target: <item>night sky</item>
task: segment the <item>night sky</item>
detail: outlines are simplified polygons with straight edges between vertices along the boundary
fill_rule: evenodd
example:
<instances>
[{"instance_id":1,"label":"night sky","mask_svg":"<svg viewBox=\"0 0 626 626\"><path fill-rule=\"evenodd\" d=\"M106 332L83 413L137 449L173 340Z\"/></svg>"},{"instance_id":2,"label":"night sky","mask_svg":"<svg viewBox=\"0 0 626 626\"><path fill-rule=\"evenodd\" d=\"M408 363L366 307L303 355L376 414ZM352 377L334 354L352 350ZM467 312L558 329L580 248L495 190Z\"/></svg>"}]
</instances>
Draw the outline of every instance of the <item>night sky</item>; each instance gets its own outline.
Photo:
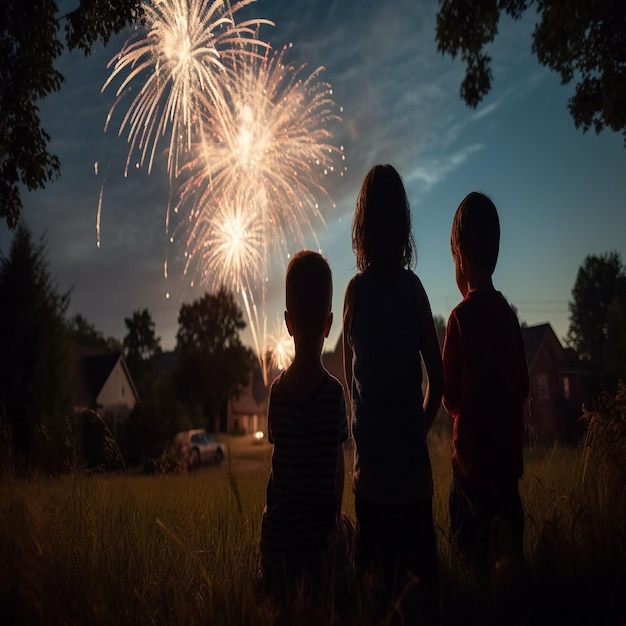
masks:
<instances>
[{"instance_id":1,"label":"night sky","mask_svg":"<svg viewBox=\"0 0 626 626\"><path fill-rule=\"evenodd\" d=\"M568 305L577 271L587 255L617 250L626 262L626 152L621 135L609 132L599 135L577 131L566 107L574 85L561 86L559 76L540 66L530 51L533 21L503 22L491 54L494 77L492 91L476 110L467 108L458 95L464 64L436 52L435 31L436 1L401 0L393 2L301 0L258 0L240 15L271 19L276 25L263 27L260 35L276 49L293 42L286 60L307 64L307 72L324 65L322 79L332 84L335 103L343 108L343 121L332 128L336 145L343 145L348 171L344 177L327 177L329 200L319 198L326 225L316 229L317 242L333 268L335 324L326 347L333 348L339 332L344 289L355 268L350 232L354 204L363 176L374 163L390 162L404 178L411 204L418 255L417 272L424 284L434 313L446 317L459 300L449 244L450 225L458 203L469 191L480 190L491 196L499 210L502 230L500 257L493 282L518 309L520 319L531 325L549 321L561 339L568 329ZM36 237L45 235L50 271L61 291L72 290L69 314L80 313L106 335L122 339L126 332L124 317L148 307L165 350L174 347L179 306L200 297L205 291L182 274L182 245L169 242L164 221L170 196L165 155L157 157L152 173L132 167L126 179L123 174L128 148L125 137L117 137L119 122L104 133L104 123L116 94L101 88L109 74L106 63L119 51L128 33L86 58L80 51L62 56L59 68L66 78L61 90L41 103L42 125L51 135L50 151L61 158L61 177L37 193L24 193L23 218ZM270 322L282 315L285 259L277 258L268 279L266 310ZM3 221L0 227L0 252L8 254L12 235ZM97 247L96 216L102 188L101 245ZM167 280L163 272L166 258L169 268ZM302 245L292 241L292 253ZM313 236L306 245L317 247Z\"/></svg>"}]
</instances>

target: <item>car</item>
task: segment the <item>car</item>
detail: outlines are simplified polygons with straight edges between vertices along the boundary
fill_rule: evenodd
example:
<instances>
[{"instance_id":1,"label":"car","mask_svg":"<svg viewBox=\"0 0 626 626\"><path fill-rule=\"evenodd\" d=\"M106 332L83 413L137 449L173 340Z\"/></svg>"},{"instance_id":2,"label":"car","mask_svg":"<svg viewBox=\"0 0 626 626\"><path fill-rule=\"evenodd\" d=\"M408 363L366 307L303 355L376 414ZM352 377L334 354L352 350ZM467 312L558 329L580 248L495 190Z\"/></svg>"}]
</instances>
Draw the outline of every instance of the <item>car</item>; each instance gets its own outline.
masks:
<instances>
[{"instance_id":1,"label":"car","mask_svg":"<svg viewBox=\"0 0 626 626\"><path fill-rule=\"evenodd\" d=\"M190 469L203 465L212 463L219 464L223 461L225 454L225 449L223 444L215 440L213 436L205 430L201 429L192 429L194 430L181 431L174 437L170 448L175 456L183 462Z\"/></svg>"}]
</instances>

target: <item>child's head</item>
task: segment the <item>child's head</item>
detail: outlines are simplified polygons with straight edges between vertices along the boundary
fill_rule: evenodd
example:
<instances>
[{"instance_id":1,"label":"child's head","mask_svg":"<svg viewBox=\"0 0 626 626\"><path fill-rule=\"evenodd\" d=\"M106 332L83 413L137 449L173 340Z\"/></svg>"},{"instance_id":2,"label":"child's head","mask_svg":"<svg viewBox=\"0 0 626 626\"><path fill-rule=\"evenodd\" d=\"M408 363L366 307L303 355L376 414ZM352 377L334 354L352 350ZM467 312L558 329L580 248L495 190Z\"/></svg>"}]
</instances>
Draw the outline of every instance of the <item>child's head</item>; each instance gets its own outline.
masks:
<instances>
[{"instance_id":1,"label":"child's head","mask_svg":"<svg viewBox=\"0 0 626 626\"><path fill-rule=\"evenodd\" d=\"M292 334L307 334L312 336L321 334L330 329L332 301L332 274L328 262L319 253L308 250L302 250L294 255L289 262L286 273L286 313L289 329Z\"/></svg>"},{"instance_id":2,"label":"child's head","mask_svg":"<svg viewBox=\"0 0 626 626\"><path fill-rule=\"evenodd\" d=\"M477 192L471 192L461 202L454 217L451 234L451 243L452 255L456 259L460 251L463 253L467 261L473 269L479 269L493 275L496 265L499 251L500 229L498 214L494 203L484 194Z\"/></svg>"},{"instance_id":3,"label":"child's head","mask_svg":"<svg viewBox=\"0 0 626 626\"><path fill-rule=\"evenodd\" d=\"M386 164L373 166L365 177L357 199L352 231L352 245L356 260L357 270L362 271L369 267L410 267L414 262L415 246L412 233L410 207L402 179L393 166Z\"/></svg>"}]
</instances>

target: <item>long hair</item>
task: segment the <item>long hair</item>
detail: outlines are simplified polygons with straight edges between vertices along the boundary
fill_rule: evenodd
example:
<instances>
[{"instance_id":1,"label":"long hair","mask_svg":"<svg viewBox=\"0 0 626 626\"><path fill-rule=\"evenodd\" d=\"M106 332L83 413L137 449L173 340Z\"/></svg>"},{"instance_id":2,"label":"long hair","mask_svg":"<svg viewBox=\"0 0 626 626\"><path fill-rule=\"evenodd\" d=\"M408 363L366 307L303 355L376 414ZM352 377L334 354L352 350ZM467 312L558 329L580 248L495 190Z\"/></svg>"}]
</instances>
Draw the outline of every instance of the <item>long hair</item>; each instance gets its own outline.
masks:
<instances>
[{"instance_id":1,"label":"long hair","mask_svg":"<svg viewBox=\"0 0 626 626\"><path fill-rule=\"evenodd\" d=\"M380 164L372 167L365 177L357 199L352 230L352 246L356 259L357 270L362 271L369 267L383 268L408 267L413 266L416 254L414 241L412 233L410 207L402 179L394 167L388 164Z\"/></svg>"}]
</instances>

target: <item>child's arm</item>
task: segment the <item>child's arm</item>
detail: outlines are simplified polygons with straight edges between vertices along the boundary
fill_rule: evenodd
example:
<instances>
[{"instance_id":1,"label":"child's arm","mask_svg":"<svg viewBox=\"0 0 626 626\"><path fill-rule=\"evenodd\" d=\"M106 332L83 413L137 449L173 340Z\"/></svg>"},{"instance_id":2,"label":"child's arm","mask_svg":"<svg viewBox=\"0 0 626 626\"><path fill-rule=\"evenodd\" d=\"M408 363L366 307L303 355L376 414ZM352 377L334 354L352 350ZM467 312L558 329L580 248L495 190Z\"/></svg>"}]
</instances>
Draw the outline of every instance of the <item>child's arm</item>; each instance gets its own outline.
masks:
<instances>
[{"instance_id":1,"label":"child's arm","mask_svg":"<svg viewBox=\"0 0 626 626\"><path fill-rule=\"evenodd\" d=\"M461 333L455 311L453 311L448 321L443 352L444 380L444 388L443 403L446 410L450 415L454 415L458 412L461 399L461 386L463 378L463 365L461 345Z\"/></svg>"},{"instance_id":2,"label":"child's arm","mask_svg":"<svg viewBox=\"0 0 626 626\"><path fill-rule=\"evenodd\" d=\"M424 399L424 413L427 432L435 419L440 406L444 388L444 379L441 352L428 298L421 282L416 275L415 279L420 329L422 333L422 346L421 350L428 379Z\"/></svg>"},{"instance_id":3,"label":"child's arm","mask_svg":"<svg viewBox=\"0 0 626 626\"><path fill-rule=\"evenodd\" d=\"M344 488L345 474L344 447L343 443L337 446L337 462L336 481L335 488L336 492L337 512L338 518L341 518L342 512L342 504Z\"/></svg>"},{"instance_id":4,"label":"child's arm","mask_svg":"<svg viewBox=\"0 0 626 626\"><path fill-rule=\"evenodd\" d=\"M344 302L342 332L343 356L344 373L346 384L346 389L348 404L351 405L352 373L352 361L353 353L350 345L349 338L353 314L354 302L354 279L352 279L347 286L345 293Z\"/></svg>"}]
</instances>

